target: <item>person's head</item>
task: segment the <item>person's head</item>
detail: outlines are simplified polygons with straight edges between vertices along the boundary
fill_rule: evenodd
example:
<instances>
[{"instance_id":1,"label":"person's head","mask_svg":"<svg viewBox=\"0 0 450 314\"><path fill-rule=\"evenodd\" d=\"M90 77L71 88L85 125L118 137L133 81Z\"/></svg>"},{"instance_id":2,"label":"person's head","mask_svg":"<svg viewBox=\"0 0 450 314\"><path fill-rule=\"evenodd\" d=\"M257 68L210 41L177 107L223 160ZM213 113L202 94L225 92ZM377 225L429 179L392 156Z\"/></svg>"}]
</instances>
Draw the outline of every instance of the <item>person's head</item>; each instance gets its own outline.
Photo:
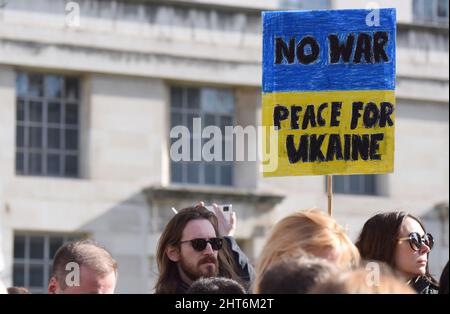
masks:
<instances>
[{"instance_id":1,"label":"person's head","mask_svg":"<svg viewBox=\"0 0 450 314\"><path fill-rule=\"evenodd\" d=\"M327 259L339 267L345 270L357 265L359 261L359 254L356 248L348 237L344 229L331 217L317 209L309 209L309 210L297 212L284 218L275 225L267 240L257 264L257 272L256 285L269 266L285 258L294 258L305 253L311 255Z\"/></svg>"},{"instance_id":2,"label":"person's head","mask_svg":"<svg viewBox=\"0 0 450 314\"><path fill-rule=\"evenodd\" d=\"M10 287L8 288L7 289L7 293L10 294L30 294L29 290L23 287Z\"/></svg>"},{"instance_id":3,"label":"person's head","mask_svg":"<svg viewBox=\"0 0 450 314\"><path fill-rule=\"evenodd\" d=\"M424 226L419 219L411 215L401 211L396 211L377 214L368 220L364 225L356 244L363 259L381 261L402 273L408 280L421 276L425 276L432 280L428 270L428 256L434 242L431 235L428 235Z\"/></svg>"},{"instance_id":4,"label":"person's head","mask_svg":"<svg viewBox=\"0 0 450 314\"><path fill-rule=\"evenodd\" d=\"M190 284L201 277L210 277L221 276L234 279L238 278L233 269L233 262L231 257L227 250L226 243L223 239L218 237L218 222L214 213L203 207L200 206L196 207L191 207L180 210L168 223L163 231L158 243L157 252L157 261L159 273L159 277L155 287L156 293L174 293L180 281Z\"/></svg>"},{"instance_id":5,"label":"person's head","mask_svg":"<svg viewBox=\"0 0 450 314\"><path fill-rule=\"evenodd\" d=\"M439 286L439 294L449 294L449 263L448 261L446 265L444 268L440 277Z\"/></svg>"},{"instance_id":6,"label":"person's head","mask_svg":"<svg viewBox=\"0 0 450 314\"><path fill-rule=\"evenodd\" d=\"M191 287L187 290L187 294L246 294L246 292L242 285L236 281L232 279L220 277L212 277L208 278L201 278L192 283Z\"/></svg>"},{"instance_id":7,"label":"person's head","mask_svg":"<svg viewBox=\"0 0 450 314\"><path fill-rule=\"evenodd\" d=\"M390 272L383 271L375 277L371 272L374 270L360 269L350 271L337 276L333 276L324 282L317 285L309 291L312 294L415 294L415 291L403 281L397 278Z\"/></svg>"},{"instance_id":8,"label":"person's head","mask_svg":"<svg viewBox=\"0 0 450 314\"><path fill-rule=\"evenodd\" d=\"M91 240L81 240L68 243L58 249L53 259L52 273L48 287L48 292L52 294L110 294L114 293L118 276L117 269L117 263L111 256L108 251Z\"/></svg>"},{"instance_id":9,"label":"person's head","mask_svg":"<svg viewBox=\"0 0 450 314\"><path fill-rule=\"evenodd\" d=\"M312 288L319 283L323 282L337 272L337 267L325 259L308 256L304 256L297 259L289 259L281 261L269 267L267 271L264 274L254 292L260 294L306 294Z\"/></svg>"}]
</instances>

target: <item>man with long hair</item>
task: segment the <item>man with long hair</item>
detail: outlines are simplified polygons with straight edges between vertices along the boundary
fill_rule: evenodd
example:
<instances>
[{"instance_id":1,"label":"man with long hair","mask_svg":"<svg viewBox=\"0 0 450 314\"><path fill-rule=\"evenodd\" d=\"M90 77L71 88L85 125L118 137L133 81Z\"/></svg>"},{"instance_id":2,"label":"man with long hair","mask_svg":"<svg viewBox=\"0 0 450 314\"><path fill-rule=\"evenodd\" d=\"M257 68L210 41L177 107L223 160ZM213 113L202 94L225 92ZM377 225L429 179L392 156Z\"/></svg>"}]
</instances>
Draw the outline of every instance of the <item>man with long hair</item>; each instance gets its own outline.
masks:
<instances>
[{"instance_id":1,"label":"man with long hair","mask_svg":"<svg viewBox=\"0 0 450 314\"><path fill-rule=\"evenodd\" d=\"M163 231L158 244L157 253L157 261L159 273L159 277L155 286L155 292L159 294L180 293L185 293L194 281L203 277L223 277L235 280L248 287L253 275L253 268L244 254L239 248L233 237L229 236L235 228L236 218L233 213L229 222L225 221L216 210L216 214L205 208L203 202L198 205L180 210L168 223ZM218 215L221 220L219 224Z\"/></svg>"}]
</instances>

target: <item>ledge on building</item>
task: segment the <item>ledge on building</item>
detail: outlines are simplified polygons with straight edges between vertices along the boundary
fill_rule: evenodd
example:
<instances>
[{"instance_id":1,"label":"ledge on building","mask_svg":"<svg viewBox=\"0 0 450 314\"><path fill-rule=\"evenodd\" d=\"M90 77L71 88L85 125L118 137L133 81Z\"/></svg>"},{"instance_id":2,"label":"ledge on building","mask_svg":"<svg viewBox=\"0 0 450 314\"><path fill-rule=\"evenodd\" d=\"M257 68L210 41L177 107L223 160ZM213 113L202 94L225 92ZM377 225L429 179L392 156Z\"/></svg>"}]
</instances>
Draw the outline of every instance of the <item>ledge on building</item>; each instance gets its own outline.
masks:
<instances>
[{"instance_id":1,"label":"ledge on building","mask_svg":"<svg viewBox=\"0 0 450 314\"><path fill-rule=\"evenodd\" d=\"M208 187L196 186L189 186L171 186L165 187L159 186L155 186L144 189L144 193L152 202L170 199L182 200L195 200L209 202L216 201L225 201L229 203L237 202L242 203L251 203L260 208L270 209L281 202L285 196L249 190L245 190L236 188L218 187L206 186Z\"/></svg>"},{"instance_id":2,"label":"ledge on building","mask_svg":"<svg viewBox=\"0 0 450 314\"><path fill-rule=\"evenodd\" d=\"M181 5L202 7L209 8L216 8L229 9L233 10L238 9L242 12L249 11L259 11L274 10L278 8L278 4L277 1L257 0L249 0L245 1L239 0L213 0L215 1L207 0L134 0L139 2L148 3L155 3L168 5Z\"/></svg>"}]
</instances>

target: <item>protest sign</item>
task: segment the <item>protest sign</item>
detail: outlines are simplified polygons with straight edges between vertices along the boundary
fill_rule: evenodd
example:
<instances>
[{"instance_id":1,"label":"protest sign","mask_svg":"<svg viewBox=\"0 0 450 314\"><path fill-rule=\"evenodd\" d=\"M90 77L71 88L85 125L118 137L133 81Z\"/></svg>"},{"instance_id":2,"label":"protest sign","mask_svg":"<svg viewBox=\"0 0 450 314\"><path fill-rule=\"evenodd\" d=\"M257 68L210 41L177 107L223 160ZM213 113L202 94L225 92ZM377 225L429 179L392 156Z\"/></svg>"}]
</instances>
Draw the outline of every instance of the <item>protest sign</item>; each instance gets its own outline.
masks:
<instances>
[{"instance_id":1,"label":"protest sign","mask_svg":"<svg viewBox=\"0 0 450 314\"><path fill-rule=\"evenodd\" d=\"M282 12L263 12L263 126L272 128L277 132L278 165L276 169L265 170L263 163L264 176L291 176L337 174L361 174L393 172L394 158L395 100L396 14L395 9L377 9L379 23L369 23L368 16L375 13L370 10L290 11Z\"/></svg>"}]
</instances>

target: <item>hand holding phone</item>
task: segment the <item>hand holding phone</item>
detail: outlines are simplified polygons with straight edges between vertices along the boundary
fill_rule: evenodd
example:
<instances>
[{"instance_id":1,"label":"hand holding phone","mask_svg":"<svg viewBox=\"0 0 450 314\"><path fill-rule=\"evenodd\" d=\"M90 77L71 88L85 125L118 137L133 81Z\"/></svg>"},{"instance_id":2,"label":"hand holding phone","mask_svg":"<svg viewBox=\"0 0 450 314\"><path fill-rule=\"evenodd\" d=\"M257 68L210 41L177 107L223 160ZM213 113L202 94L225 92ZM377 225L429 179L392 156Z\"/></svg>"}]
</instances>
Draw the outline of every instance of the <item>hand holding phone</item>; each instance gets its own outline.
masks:
<instances>
[{"instance_id":1,"label":"hand holding phone","mask_svg":"<svg viewBox=\"0 0 450 314\"><path fill-rule=\"evenodd\" d=\"M220 211L224 216L226 220L226 221L230 221L232 210L232 204L228 204L224 205L217 205L217 206ZM211 206L205 206L207 209L215 213L216 215L216 217L219 213L216 212L213 205L209 205Z\"/></svg>"},{"instance_id":2,"label":"hand holding phone","mask_svg":"<svg viewBox=\"0 0 450 314\"><path fill-rule=\"evenodd\" d=\"M232 209L232 204L218 205L214 204L210 206L204 206L209 210L213 212L216 216L218 220L219 226L219 232L221 236L233 236L236 228L236 221L235 216Z\"/></svg>"}]
</instances>

